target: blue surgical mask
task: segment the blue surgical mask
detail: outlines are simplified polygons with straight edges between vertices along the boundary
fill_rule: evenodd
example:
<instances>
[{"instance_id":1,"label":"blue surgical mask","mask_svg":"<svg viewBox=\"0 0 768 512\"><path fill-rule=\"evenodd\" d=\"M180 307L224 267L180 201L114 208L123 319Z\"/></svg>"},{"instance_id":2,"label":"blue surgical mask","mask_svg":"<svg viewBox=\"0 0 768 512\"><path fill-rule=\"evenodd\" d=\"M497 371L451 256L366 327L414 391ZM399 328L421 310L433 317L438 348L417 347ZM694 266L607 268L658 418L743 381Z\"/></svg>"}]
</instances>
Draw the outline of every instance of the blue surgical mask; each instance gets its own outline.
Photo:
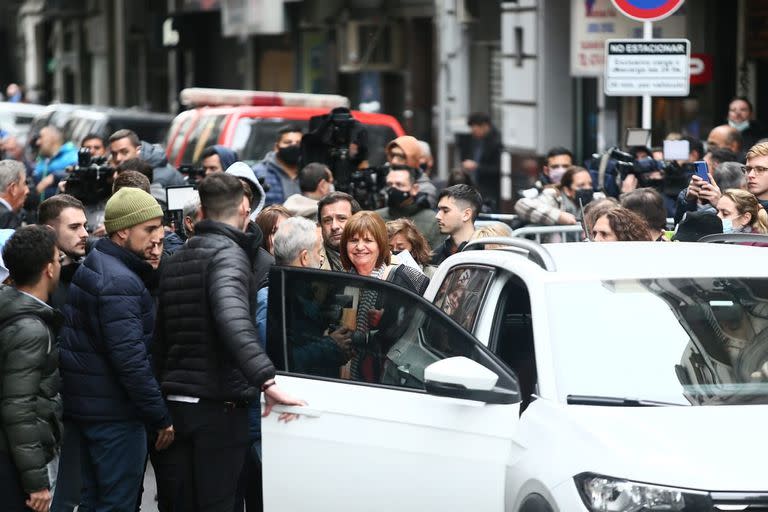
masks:
<instances>
[{"instance_id":1,"label":"blue surgical mask","mask_svg":"<svg viewBox=\"0 0 768 512\"><path fill-rule=\"evenodd\" d=\"M725 234L738 232L738 228L735 228L731 219L722 219L723 233Z\"/></svg>"},{"instance_id":2,"label":"blue surgical mask","mask_svg":"<svg viewBox=\"0 0 768 512\"><path fill-rule=\"evenodd\" d=\"M728 124L732 127L740 131L740 132L745 130L749 128L750 122L751 121L748 120L737 123L733 121L729 121Z\"/></svg>"}]
</instances>

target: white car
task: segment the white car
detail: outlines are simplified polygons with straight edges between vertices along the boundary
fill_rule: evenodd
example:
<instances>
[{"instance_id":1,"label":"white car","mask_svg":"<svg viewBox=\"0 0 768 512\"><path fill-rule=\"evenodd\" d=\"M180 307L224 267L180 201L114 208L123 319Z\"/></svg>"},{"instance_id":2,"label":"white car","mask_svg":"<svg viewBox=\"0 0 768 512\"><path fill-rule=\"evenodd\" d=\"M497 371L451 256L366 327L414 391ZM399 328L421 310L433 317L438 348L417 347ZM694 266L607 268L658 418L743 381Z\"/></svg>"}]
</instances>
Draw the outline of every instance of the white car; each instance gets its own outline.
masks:
<instances>
[{"instance_id":1,"label":"white car","mask_svg":"<svg viewBox=\"0 0 768 512\"><path fill-rule=\"evenodd\" d=\"M389 283L346 274L276 267L270 278L268 352L279 368L278 385L309 403L306 407L278 407L299 414L299 420L284 424L273 414L262 420L265 510L310 511L663 511L768 510L768 444L760 433L768 419L768 255L766 248L709 244L671 243L581 243L541 246L521 240L510 250L464 251L441 264L423 299ZM340 348L327 334L341 326L355 330L353 361L339 370Z\"/></svg>"}]
</instances>

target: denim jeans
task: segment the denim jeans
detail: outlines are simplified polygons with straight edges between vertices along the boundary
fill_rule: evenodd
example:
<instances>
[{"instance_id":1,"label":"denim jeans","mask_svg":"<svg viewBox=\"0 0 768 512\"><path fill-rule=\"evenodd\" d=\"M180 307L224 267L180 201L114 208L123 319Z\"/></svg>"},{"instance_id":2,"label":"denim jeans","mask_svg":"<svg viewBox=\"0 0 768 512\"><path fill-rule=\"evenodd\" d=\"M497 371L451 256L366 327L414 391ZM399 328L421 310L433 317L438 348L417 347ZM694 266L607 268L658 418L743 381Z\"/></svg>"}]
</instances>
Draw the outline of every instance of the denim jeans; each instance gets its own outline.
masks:
<instances>
[{"instance_id":1,"label":"denim jeans","mask_svg":"<svg viewBox=\"0 0 768 512\"><path fill-rule=\"evenodd\" d=\"M139 421L124 421L126 422L78 423L82 433L81 457L83 492L79 512L100 512L104 511L125 512L135 512L139 488L143 480L145 463L147 452L147 438L145 426Z\"/></svg>"}]
</instances>

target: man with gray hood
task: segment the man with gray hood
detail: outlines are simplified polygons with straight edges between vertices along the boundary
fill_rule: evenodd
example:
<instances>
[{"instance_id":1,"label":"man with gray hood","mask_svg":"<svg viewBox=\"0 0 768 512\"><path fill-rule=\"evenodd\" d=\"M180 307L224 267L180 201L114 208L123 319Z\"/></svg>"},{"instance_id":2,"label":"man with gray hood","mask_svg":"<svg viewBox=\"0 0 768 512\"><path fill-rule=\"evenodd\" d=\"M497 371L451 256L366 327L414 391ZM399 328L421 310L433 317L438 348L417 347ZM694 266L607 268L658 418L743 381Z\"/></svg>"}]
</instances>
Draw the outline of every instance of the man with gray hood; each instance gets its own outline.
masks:
<instances>
[{"instance_id":1,"label":"man with gray hood","mask_svg":"<svg viewBox=\"0 0 768 512\"><path fill-rule=\"evenodd\" d=\"M169 163L162 147L140 140L137 134L131 130L121 129L112 134L108 140L110 156L112 165L116 166L131 158L140 158L153 167L153 174L152 183L160 184L164 189L170 186L181 186L186 184L182 175Z\"/></svg>"},{"instance_id":2,"label":"man with gray hood","mask_svg":"<svg viewBox=\"0 0 768 512\"><path fill-rule=\"evenodd\" d=\"M270 268L275 262L274 257L265 249L261 245L263 235L255 220L265 205L265 191L250 166L242 162L235 162L224 171L238 178L243 185L244 192L249 201L250 212L245 230L246 234L251 235L251 240L259 246L258 250L254 249L255 255L252 261L252 272L259 289L266 286L268 281L268 273Z\"/></svg>"}]
</instances>

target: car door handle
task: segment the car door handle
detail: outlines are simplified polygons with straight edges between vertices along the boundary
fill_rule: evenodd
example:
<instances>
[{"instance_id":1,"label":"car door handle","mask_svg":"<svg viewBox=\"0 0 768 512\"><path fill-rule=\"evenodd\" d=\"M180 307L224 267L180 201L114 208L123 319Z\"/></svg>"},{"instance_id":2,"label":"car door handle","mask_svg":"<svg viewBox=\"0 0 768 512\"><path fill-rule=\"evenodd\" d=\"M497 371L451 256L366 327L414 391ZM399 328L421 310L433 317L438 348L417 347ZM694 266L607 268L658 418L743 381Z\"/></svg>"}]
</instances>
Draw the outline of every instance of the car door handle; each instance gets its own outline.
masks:
<instances>
[{"instance_id":1,"label":"car door handle","mask_svg":"<svg viewBox=\"0 0 768 512\"><path fill-rule=\"evenodd\" d=\"M280 404L273 406L272 412L280 414L283 413L287 413L294 414L311 418L316 418L321 416L322 412L323 411L305 406L295 406L279 405Z\"/></svg>"}]
</instances>

